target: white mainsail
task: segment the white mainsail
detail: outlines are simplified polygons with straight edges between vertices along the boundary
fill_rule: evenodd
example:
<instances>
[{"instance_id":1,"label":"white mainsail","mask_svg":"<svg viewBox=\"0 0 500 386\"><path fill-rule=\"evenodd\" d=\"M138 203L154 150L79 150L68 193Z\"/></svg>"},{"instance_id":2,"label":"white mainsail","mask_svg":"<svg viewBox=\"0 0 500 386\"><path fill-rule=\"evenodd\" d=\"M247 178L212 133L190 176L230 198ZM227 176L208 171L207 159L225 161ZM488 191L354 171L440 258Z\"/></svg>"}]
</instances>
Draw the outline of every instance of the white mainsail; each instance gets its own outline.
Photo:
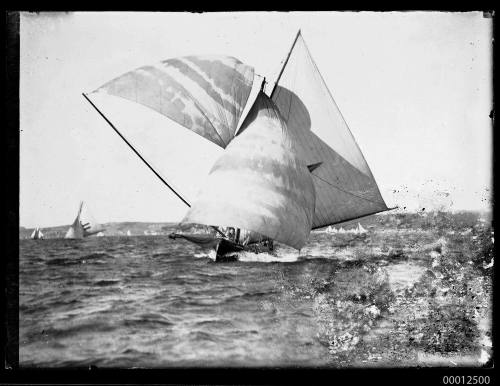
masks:
<instances>
[{"instance_id":1,"label":"white mainsail","mask_svg":"<svg viewBox=\"0 0 500 386\"><path fill-rule=\"evenodd\" d=\"M89 210L87 204L86 206L83 201L80 203L77 215L74 221L68 230L65 236L66 239L81 239L102 232L104 229L104 227L96 221L94 217Z\"/></svg>"},{"instance_id":2,"label":"white mainsail","mask_svg":"<svg viewBox=\"0 0 500 386\"><path fill-rule=\"evenodd\" d=\"M313 228L334 224L388 209L382 197L372 174L358 146L319 72L299 31L271 96L288 125L289 131L294 131L299 139L297 145L299 154L308 165L314 165L312 172L316 195L316 204Z\"/></svg>"}]
</instances>

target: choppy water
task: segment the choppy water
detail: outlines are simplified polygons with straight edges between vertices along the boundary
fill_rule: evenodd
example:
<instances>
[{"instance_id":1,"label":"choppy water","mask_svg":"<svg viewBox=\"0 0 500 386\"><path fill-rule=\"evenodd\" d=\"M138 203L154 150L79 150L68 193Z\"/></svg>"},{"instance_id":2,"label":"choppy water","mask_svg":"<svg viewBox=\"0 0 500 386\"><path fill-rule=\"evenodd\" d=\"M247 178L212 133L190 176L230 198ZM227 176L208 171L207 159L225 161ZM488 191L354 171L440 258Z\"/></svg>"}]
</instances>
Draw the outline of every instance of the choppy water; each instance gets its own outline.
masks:
<instances>
[{"instance_id":1,"label":"choppy water","mask_svg":"<svg viewBox=\"0 0 500 386\"><path fill-rule=\"evenodd\" d=\"M330 364L328 349L317 337L322 327L315 300L308 291L324 284L342 270L350 257L342 248L334 245L327 234L313 234L307 248L301 252L282 248L277 257L248 254L241 262L217 263L195 246L182 240L172 240L165 236L147 237L108 237L79 240L20 240L20 299L19 336L21 366L80 366L145 367L184 366L321 366Z\"/></svg>"}]
</instances>

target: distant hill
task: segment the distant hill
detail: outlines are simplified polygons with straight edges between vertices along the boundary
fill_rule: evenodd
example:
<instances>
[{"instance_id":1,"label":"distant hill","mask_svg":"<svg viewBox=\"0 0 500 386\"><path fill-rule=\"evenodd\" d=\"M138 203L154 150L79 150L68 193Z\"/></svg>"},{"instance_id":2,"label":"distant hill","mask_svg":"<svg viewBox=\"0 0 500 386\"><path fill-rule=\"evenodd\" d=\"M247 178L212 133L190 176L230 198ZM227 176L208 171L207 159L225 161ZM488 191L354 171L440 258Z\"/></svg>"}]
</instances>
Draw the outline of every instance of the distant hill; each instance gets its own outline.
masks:
<instances>
[{"instance_id":1,"label":"distant hill","mask_svg":"<svg viewBox=\"0 0 500 386\"><path fill-rule=\"evenodd\" d=\"M103 223L105 230L102 232L104 236L126 236L129 232L131 236L148 235L167 235L175 231L179 231L180 227L178 223L168 222L111 222L109 223ZM43 228L42 229L45 238L63 238L71 224L65 225ZM207 227L203 226L182 226L182 232L203 232L207 230ZM19 239L23 239L30 238L34 228L26 228L21 226L19 229Z\"/></svg>"},{"instance_id":2,"label":"distant hill","mask_svg":"<svg viewBox=\"0 0 500 386\"><path fill-rule=\"evenodd\" d=\"M453 213L449 212L429 212L407 213L399 213L392 211L370 216L341 223L341 226L346 229L355 228L359 222L365 229L374 228L397 228L402 229L419 228L423 229L444 228L452 226L455 228L465 228L473 226L480 219L487 223L491 223L491 214L469 211L465 211ZM131 236L167 235L175 231L180 231L190 233L207 232L210 227L202 226L181 226L177 223L167 222L111 222L102 224L105 229L102 233L106 236L126 236L129 231ZM63 238L71 224L53 227L41 228L46 238ZM32 228L19 227L19 239L25 239L30 237L34 229Z\"/></svg>"}]
</instances>

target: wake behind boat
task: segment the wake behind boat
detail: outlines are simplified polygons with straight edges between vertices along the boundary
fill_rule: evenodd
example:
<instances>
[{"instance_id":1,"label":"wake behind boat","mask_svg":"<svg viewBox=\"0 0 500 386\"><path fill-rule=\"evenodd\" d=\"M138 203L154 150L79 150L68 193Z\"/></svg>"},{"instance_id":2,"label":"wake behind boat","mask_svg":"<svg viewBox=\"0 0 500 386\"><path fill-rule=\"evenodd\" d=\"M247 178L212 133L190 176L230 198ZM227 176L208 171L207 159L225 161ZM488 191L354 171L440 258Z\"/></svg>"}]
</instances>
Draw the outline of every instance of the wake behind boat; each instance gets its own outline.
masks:
<instances>
[{"instance_id":1,"label":"wake behind boat","mask_svg":"<svg viewBox=\"0 0 500 386\"><path fill-rule=\"evenodd\" d=\"M171 59L131 71L108 82L90 94L83 94L87 100L126 143L167 187L189 208L181 224L197 224L211 226L217 234L208 236L172 233L171 238L182 238L201 246L215 249L218 261L236 258L239 251L268 252L274 249L273 240L300 250L305 245L312 229L324 227L388 210L369 167L317 68L299 30L270 95L265 92L265 79L255 73L254 68L230 56L191 56ZM214 146L218 149L203 184L193 178L197 193L192 203L183 192L163 176L172 175L172 170L155 167L148 159L154 159L156 165L169 165L170 152L162 151L162 143L157 139L166 134L181 133L181 127L198 135L189 137L190 142L204 140L204 146ZM134 103L146 107L166 118L160 129L151 128L150 135L142 128L130 126L122 116ZM191 153L188 143L185 148L186 164L202 156L198 153ZM120 126L120 132L112 121ZM176 185L182 181L173 179Z\"/></svg>"}]
</instances>

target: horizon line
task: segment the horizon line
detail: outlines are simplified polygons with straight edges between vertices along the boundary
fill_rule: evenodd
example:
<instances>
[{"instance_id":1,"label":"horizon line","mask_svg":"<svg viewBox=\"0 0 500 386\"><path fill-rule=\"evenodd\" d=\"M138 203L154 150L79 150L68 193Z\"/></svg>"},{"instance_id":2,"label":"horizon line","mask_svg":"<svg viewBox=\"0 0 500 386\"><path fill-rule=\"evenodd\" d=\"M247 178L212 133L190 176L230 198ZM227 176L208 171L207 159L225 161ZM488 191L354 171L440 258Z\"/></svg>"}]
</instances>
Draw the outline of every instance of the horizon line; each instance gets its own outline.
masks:
<instances>
[{"instance_id":1,"label":"horizon line","mask_svg":"<svg viewBox=\"0 0 500 386\"><path fill-rule=\"evenodd\" d=\"M440 213L438 212L456 214L465 212L482 214L485 213L492 212L492 208L484 209L466 209L444 210L435 210L437 209L425 210L408 210L399 208L394 208L390 211L377 213L367 216L368 217L379 215L385 216L389 215L400 214L412 214L435 213ZM97 222L103 225L107 224L130 223L158 224L179 224L181 221L174 221L170 220L160 221L134 220L128 220L118 221L113 221ZM67 224L56 225L42 226L26 226L19 224L19 228L29 229L42 228L51 228L71 226L71 222ZM346 220L341 223L346 223L355 220ZM397 209L401 209L398 212Z\"/></svg>"}]
</instances>

